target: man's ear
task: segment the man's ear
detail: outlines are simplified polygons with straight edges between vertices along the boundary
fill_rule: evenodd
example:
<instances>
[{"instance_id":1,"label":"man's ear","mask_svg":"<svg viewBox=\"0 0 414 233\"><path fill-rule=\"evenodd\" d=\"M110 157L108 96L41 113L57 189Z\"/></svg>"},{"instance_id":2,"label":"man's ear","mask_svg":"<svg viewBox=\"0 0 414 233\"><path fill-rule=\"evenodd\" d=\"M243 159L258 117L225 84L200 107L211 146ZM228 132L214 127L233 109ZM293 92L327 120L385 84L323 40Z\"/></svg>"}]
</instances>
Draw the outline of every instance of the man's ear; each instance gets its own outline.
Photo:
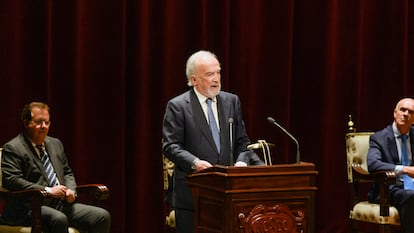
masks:
<instances>
[{"instance_id":1,"label":"man's ear","mask_svg":"<svg viewBox=\"0 0 414 233\"><path fill-rule=\"evenodd\" d=\"M29 120L24 120L23 122L24 128L28 128Z\"/></svg>"}]
</instances>

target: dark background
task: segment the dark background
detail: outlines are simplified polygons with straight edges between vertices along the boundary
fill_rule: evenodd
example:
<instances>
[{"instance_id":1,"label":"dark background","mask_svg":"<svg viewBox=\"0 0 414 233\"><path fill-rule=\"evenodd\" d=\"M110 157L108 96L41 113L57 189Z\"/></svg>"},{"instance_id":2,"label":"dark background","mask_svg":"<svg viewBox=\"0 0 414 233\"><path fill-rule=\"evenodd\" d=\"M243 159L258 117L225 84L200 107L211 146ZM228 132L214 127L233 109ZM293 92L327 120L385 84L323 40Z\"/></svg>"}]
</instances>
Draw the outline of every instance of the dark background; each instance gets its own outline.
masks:
<instances>
[{"instance_id":1,"label":"dark background","mask_svg":"<svg viewBox=\"0 0 414 233\"><path fill-rule=\"evenodd\" d=\"M0 0L0 97L1 101L0 144L4 143L21 131L20 113L23 105L31 101L45 101L51 106L52 124L49 134L62 140L79 183L104 183L111 189L111 196L104 206L110 210L113 218L112 233L140 232L159 233L164 230L163 195L161 148L161 129L164 110L167 100L186 90L185 63L188 56L197 50L206 49L217 54L222 64L222 89L239 95L243 105L243 113L248 133L252 141L264 139L277 145L272 152L274 163L289 163L295 160L296 146L283 132L269 124L265 118L272 116L299 140L303 161L315 163L318 171L315 219L315 232L346 232L348 228L348 193L344 134L347 128L348 115L352 115L358 130L379 130L392 121L392 112L396 103L402 96L413 96L414 6L409 0L316 0L312 1L284 0L73 0Z\"/></svg>"}]
</instances>

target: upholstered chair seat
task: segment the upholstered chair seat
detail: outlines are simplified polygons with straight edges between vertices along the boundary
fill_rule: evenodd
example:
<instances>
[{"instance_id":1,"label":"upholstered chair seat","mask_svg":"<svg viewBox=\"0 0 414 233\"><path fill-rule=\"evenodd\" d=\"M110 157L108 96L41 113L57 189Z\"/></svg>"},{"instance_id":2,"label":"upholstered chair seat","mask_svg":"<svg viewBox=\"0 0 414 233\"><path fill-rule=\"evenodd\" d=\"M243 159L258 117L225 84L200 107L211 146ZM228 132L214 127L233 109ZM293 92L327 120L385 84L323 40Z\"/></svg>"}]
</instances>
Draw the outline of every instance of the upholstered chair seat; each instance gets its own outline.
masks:
<instances>
[{"instance_id":1,"label":"upholstered chair seat","mask_svg":"<svg viewBox=\"0 0 414 233\"><path fill-rule=\"evenodd\" d=\"M389 216L383 216L379 215L380 211L380 205L378 204L369 203L368 201L362 201L354 205L352 210L350 212L350 218L356 220L366 222L376 223L383 224L399 225L400 223L399 215L397 210L394 206L389 207Z\"/></svg>"}]
</instances>

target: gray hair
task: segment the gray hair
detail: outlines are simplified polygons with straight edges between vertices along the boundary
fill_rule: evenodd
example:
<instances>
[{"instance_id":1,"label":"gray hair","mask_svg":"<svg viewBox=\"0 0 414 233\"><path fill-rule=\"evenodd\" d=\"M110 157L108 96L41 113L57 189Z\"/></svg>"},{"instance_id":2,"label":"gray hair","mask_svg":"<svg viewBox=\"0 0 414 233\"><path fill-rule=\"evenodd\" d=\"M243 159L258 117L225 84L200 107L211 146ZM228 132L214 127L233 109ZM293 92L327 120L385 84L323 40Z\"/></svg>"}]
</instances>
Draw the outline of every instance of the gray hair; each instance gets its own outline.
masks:
<instances>
[{"instance_id":1,"label":"gray hair","mask_svg":"<svg viewBox=\"0 0 414 233\"><path fill-rule=\"evenodd\" d=\"M217 59L217 56L213 53L209 51L204 50L200 50L200 51L193 53L188 59L186 65L186 69L187 85L189 86L193 86L192 82L191 81L191 77L195 72L197 64L197 63L201 57L207 56L211 56Z\"/></svg>"}]
</instances>

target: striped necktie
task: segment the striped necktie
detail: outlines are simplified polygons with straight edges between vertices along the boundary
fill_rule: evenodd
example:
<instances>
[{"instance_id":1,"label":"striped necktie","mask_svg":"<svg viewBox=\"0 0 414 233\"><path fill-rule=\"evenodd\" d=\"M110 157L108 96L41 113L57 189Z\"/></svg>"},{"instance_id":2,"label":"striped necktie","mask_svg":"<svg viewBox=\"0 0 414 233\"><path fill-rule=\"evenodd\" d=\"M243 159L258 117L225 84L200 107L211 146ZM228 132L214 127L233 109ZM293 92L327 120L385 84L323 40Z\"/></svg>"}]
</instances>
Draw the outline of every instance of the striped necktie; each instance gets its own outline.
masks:
<instances>
[{"instance_id":1,"label":"striped necktie","mask_svg":"<svg viewBox=\"0 0 414 233\"><path fill-rule=\"evenodd\" d=\"M48 156L42 145L37 145L36 147L38 148L40 153L40 157L47 175L48 181L49 186L51 187L55 186L59 184L56 174Z\"/></svg>"},{"instance_id":2,"label":"striped necktie","mask_svg":"<svg viewBox=\"0 0 414 233\"><path fill-rule=\"evenodd\" d=\"M38 148L40 153L40 157L47 175L48 181L49 186L52 187L58 185L59 185L59 183L55 172L53 167L51 163L48 155L45 150L44 150L42 145L37 145L36 147ZM54 208L61 211L63 208L63 204L61 200L57 199L53 202L53 204Z\"/></svg>"}]
</instances>

